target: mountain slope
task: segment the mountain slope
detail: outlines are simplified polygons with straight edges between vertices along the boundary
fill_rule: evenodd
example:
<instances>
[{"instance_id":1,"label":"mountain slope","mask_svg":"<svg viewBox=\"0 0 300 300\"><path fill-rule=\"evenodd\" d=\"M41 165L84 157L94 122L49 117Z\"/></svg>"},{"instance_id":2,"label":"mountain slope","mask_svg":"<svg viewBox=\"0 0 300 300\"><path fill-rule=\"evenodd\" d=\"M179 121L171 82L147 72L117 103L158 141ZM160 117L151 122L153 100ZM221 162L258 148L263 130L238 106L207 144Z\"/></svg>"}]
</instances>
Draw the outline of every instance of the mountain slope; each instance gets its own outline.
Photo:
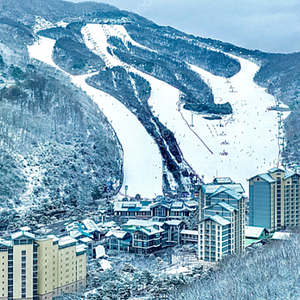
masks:
<instances>
[{"instance_id":1,"label":"mountain slope","mask_svg":"<svg viewBox=\"0 0 300 300\"><path fill-rule=\"evenodd\" d=\"M1 124L0 157L1 186L0 193L1 210L3 214L7 214L7 209L26 210L34 207L38 209L41 204L46 205L56 204L58 207L64 205L81 206L90 203L104 195L108 181L112 185L111 194L116 194L122 182L122 148L111 126L99 109L86 94L74 86L66 76L37 61L30 60L27 50L27 45L32 45L37 38L31 27L21 23L18 17L23 18L26 11L22 10L18 13L13 10L2 10L15 19L0 18L0 48L1 52L0 61L0 105L1 109L0 120ZM7 1L1 1L1 5L12 5ZM20 10L20 5L14 8ZM22 2L21 6L26 4Z\"/></svg>"},{"instance_id":2,"label":"mountain slope","mask_svg":"<svg viewBox=\"0 0 300 300\"><path fill-rule=\"evenodd\" d=\"M191 36L168 27L162 27L137 15L108 5L89 2L76 4L57 0L12 1L1 0L0 5L1 133L1 164L2 184L1 201L9 208L52 203L82 206L102 197L116 195L120 189L123 195L129 182L132 196L139 193L151 198L161 193L177 195L185 191L192 192L201 181L202 174L210 178L215 175L229 176L233 174L234 180L241 181L256 172L278 163L276 139L277 121L275 113L266 113L265 108L276 102L253 84L252 79L294 109L285 121L287 147L281 155L285 164L299 164L297 122L299 118L298 91L298 54L283 55L251 51L218 41ZM29 57L27 48L43 42L42 37L52 38L48 56L40 58L44 63ZM121 133L120 112L124 118L128 115L132 136L136 130L135 139L126 139L126 133ZM245 149L250 146L242 135L248 137L254 135L263 141L254 144L266 150ZM260 70L252 64L238 58L248 58L260 65ZM261 100L260 110L246 109L245 105L258 107ZM116 134L126 148L124 162L122 148ZM256 127L253 122L259 117L262 121ZM99 107L108 114L109 120L104 116ZM116 111L111 107L119 100ZM110 99L110 106L105 101L106 97ZM232 87L225 84L231 80ZM80 88L88 92L88 97ZM253 69L258 71L254 77Z\"/></svg>"}]
</instances>

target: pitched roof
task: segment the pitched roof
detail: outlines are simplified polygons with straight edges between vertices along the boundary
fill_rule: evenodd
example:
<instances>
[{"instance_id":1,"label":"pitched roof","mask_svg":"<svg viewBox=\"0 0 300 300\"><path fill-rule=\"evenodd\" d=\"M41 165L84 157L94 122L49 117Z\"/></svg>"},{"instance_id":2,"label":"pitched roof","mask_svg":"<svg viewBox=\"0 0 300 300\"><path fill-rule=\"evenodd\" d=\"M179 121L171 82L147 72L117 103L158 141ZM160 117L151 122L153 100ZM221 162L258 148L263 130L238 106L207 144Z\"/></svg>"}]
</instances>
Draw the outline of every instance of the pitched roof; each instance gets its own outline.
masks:
<instances>
[{"instance_id":1,"label":"pitched roof","mask_svg":"<svg viewBox=\"0 0 300 300\"><path fill-rule=\"evenodd\" d=\"M155 202L157 203L153 203L153 204L149 206L152 208L158 206L163 206L167 208L170 208L170 204L162 202Z\"/></svg>"},{"instance_id":2,"label":"pitched roof","mask_svg":"<svg viewBox=\"0 0 300 300\"><path fill-rule=\"evenodd\" d=\"M220 194L221 193L225 193L229 196L237 200L240 200L242 197L242 195L238 193L237 193L233 190L227 188L223 186L222 186L211 195L209 196L212 197L213 197Z\"/></svg>"},{"instance_id":3,"label":"pitched roof","mask_svg":"<svg viewBox=\"0 0 300 300\"><path fill-rule=\"evenodd\" d=\"M13 246L13 244L11 240L5 240L1 238L0 239L0 246L11 247Z\"/></svg>"},{"instance_id":4,"label":"pitched roof","mask_svg":"<svg viewBox=\"0 0 300 300\"><path fill-rule=\"evenodd\" d=\"M222 201L216 204L217 205L218 205L231 212L235 211L233 210L238 210L238 209L232 206L224 201Z\"/></svg>"},{"instance_id":5,"label":"pitched roof","mask_svg":"<svg viewBox=\"0 0 300 300\"><path fill-rule=\"evenodd\" d=\"M221 185L214 184L210 184L202 185L200 186L205 194L212 194L216 192L220 187L222 187L233 190L234 191L237 193L241 193L241 194L245 192L245 191L241 184L240 183L237 183L233 184L227 184L223 186Z\"/></svg>"},{"instance_id":6,"label":"pitched roof","mask_svg":"<svg viewBox=\"0 0 300 300\"><path fill-rule=\"evenodd\" d=\"M17 231L19 232L12 233L11 236L12 240L19 238L23 236L33 239L35 239L35 235L26 231Z\"/></svg>"},{"instance_id":7,"label":"pitched roof","mask_svg":"<svg viewBox=\"0 0 300 300\"><path fill-rule=\"evenodd\" d=\"M136 231L140 231L146 234L147 235L151 235L163 232L165 231L162 228L158 227L158 229L153 226L144 226L146 227L141 227L136 230Z\"/></svg>"},{"instance_id":8,"label":"pitched roof","mask_svg":"<svg viewBox=\"0 0 300 300\"><path fill-rule=\"evenodd\" d=\"M69 224L68 224L65 226L67 231L69 232L70 231L77 229L83 228L84 226L84 225L78 222L73 222Z\"/></svg>"},{"instance_id":9,"label":"pitched roof","mask_svg":"<svg viewBox=\"0 0 300 300\"><path fill-rule=\"evenodd\" d=\"M173 224L173 226L177 226L181 224L181 223L185 223L181 220L170 220L163 222L165 223L172 226Z\"/></svg>"},{"instance_id":10,"label":"pitched roof","mask_svg":"<svg viewBox=\"0 0 300 300\"><path fill-rule=\"evenodd\" d=\"M87 237L92 238L93 236L89 231L81 229L74 229L76 230L71 230L69 233L70 236L74 238L77 238L83 235Z\"/></svg>"},{"instance_id":11,"label":"pitched roof","mask_svg":"<svg viewBox=\"0 0 300 300\"><path fill-rule=\"evenodd\" d=\"M231 179L230 177L218 177L214 179L213 182L216 182L218 184L230 184L234 183Z\"/></svg>"},{"instance_id":12,"label":"pitched roof","mask_svg":"<svg viewBox=\"0 0 300 300\"><path fill-rule=\"evenodd\" d=\"M51 238L52 238L53 242L58 242L59 240L59 238L57 236L53 235L49 235L46 237Z\"/></svg>"},{"instance_id":13,"label":"pitched roof","mask_svg":"<svg viewBox=\"0 0 300 300\"><path fill-rule=\"evenodd\" d=\"M257 177L258 177L270 183L276 182L277 181L273 179L268 173L263 173L265 174L259 174L252 177L248 179L247 180L249 181Z\"/></svg>"},{"instance_id":14,"label":"pitched roof","mask_svg":"<svg viewBox=\"0 0 300 300\"><path fill-rule=\"evenodd\" d=\"M96 258L105 257L106 257L105 250L104 246L100 245L98 245L95 249L96 254Z\"/></svg>"},{"instance_id":15,"label":"pitched roof","mask_svg":"<svg viewBox=\"0 0 300 300\"><path fill-rule=\"evenodd\" d=\"M112 267L110 262L104 259L103 258L100 262L100 264L102 268L104 271L108 269L111 269Z\"/></svg>"},{"instance_id":16,"label":"pitched roof","mask_svg":"<svg viewBox=\"0 0 300 300\"><path fill-rule=\"evenodd\" d=\"M245 226L245 237L250 238L257 238L257 240L261 236L265 229L264 227L247 226Z\"/></svg>"},{"instance_id":17,"label":"pitched roof","mask_svg":"<svg viewBox=\"0 0 300 300\"><path fill-rule=\"evenodd\" d=\"M285 175L283 179L285 180L295 175L296 175L300 176L300 175L292 171L286 171Z\"/></svg>"},{"instance_id":18,"label":"pitched roof","mask_svg":"<svg viewBox=\"0 0 300 300\"><path fill-rule=\"evenodd\" d=\"M230 221L227 220L218 215L214 215L216 216L210 216L205 218L204 220L200 221L200 223L205 222L203 221L211 220L221 225L221 226L225 226L230 224Z\"/></svg>"},{"instance_id":19,"label":"pitched roof","mask_svg":"<svg viewBox=\"0 0 300 300\"><path fill-rule=\"evenodd\" d=\"M271 239L280 240L288 240L290 238L291 234L292 233L286 232L275 232L272 237Z\"/></svg>"},{"instance_id":20,"label":"pitched roof","mask_svg":"<svg viewBox=\"0 0 300 300\"><path fill-rule=\"evenodd\" d=\"M97 226L93 220L90 219L86 219L81 222L85 225L85 226L88 231L95 231L97 228Z\"/></svg>"},{"instance_id":21,"label":"pitched roof","mask_svg":"<svg viewBox=\"0 0 300 300\"><path fill-rule=\"evenodd\" d=\"M176 201L177 202L173 202L171 206L173 208L179 209L184 207L182 206L184 206L182 202Z\"/></svg>"},{"instance_id":22,"label":"pitched roof","mask_svg":"<svg viewBox=\"0 0 300 300\"><path fill-rule=\"evenodd\" d=\"M84 243L89 243L93 241L92 239L88 237L85 237L78 240Z\"/></svg>"},{"instance_id":23,"label":"pitched roof","mask_svg":"<svg viewBox=\"0 0 300 300\"><path fill-rule=\"evenodd\" d=\"M76 244L77 242L78 241L70 236L63 236L65 237L61 237L59 240L58 244L59 246L63 246L70 245L75 243Z\"/></svg>"},{"instance_id":24,"label":"pitched roof","mask_svg":"<svg viewBox=\"0 0 300 300\"><path fill-rule=\"evenodd\" d=\"M198 206L198 202L193 200L188 200L190 201L186 201L184 202L186 206L191 207Z\"/></svg>"},{"instance_id":25,"label":"pitched roof","mask_svg":"<svg viewBox=\"0 0 300 300\"><path fill-rule=\"evenodd\" d=\"M87 246L84 244L77 244L76 247L76 254L79 255L77 254L81 254L85 253L88 247L89 246Z\"/></svg>"},{"instance_id":26,"label":"pitched roof","mask_svg":"<svg viewBox=\"0 0 300 300\"><path fill-rule=\"evenodd\" d=\"M20 231L31 231L32 229L30 227L26 226L22 227L21 226Z\"/></svg>"},{"instance_id":27,"label":"pitched roof","mask_svg":"<svg viewBox=\"0 0 300 300\"><path fill-rule=\"evenodd\" d=\"M285 171L279 168L275 167L268 170L269 173L280 172L285 172Z\"/></svg>"},{"instance_id":28,"label":"pitched roof","mask_svg":"<svg viewBox=\"0 0 300 300\"><path fill-rule=\"evenodd\" d=\"M98 222L97 227L103 227L107 228L114 227L118 227L115 221L111 221L103 223L99 223Z\"/></svg>"},{"instance_id":29,"label":"pitched roof","mask_svg":"<svg viewBox=\"0 0 300 300\"><path fill-rule=\"evenodd\" d=\"M123 239L127 233L126 231L120 230L111 230L104 236L107 237L113 236L116 237L118 239Z\"/></svg>"}]
</instances>

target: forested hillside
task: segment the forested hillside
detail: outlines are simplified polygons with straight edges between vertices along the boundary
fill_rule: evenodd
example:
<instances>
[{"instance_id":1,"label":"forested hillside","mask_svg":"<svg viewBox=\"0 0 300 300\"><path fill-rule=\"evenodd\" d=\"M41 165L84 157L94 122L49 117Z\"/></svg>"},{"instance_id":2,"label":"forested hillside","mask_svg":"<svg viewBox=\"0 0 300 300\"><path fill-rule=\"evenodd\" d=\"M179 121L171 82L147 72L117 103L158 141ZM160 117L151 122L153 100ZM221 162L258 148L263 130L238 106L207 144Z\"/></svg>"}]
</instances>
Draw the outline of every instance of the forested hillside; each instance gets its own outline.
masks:
<instances>
[{"instance_id":1,"label":"forested hillside","mask_svg":"<svg viewBox=\"0 0 300 300\"><path fill-rule=\"evenodd\" d=\"M104 195L108 183L114 186L111 194L116 194L122 182L122 148L113 130L96 105L62 73L28 57L27 47L37 41L39 36L45 36L56 40L53 56L54 62L71 75L79 75L100 71L98 75L89 79L90 84L112 94L135 114L158 145L166 169L173 173L179 191L183 191L182 178L192 175L184 163L179 146L172 132L153 115L147 103L147 84L127 72L112 69L106 65L102 58L86 47L81 30L89 21L100 24L123 24L132 39L145 47L139 47L115 37L109 37L107 51L113 56L143 72L166 82L179 89L184 108L193 112L220 115L232 114L232 108L229 103L215 104L211 87L188 66L192 64L221 77L230 78L239 72L241 67L238 61L230 57L230 53L253 60L262 67L253 80L291 107L292 112L285 122L287 146L282 156L285 164L299 164L299 115L299 54L272 54L244 49L227 43L188 35L169 27L160 26L135 14L104 4L88 2L78 4L56 0L45 2L41 0L28 1L0 0L0 47L1 143L1 200L5 207L11 208L29 204L36 205L39 199L51 203L58 199L73 205L88 203ZM109 81L109 74L122 77L128 84L115 80ZM129 97L122 96L122 91L127 89ZM170 189L165 179L166 191Z\"/></svg>"},{"instance_id":2,"label":"forested hillside","mask_svg":"<svg viewBox=\"0 0 300 300\"><path fill-rule=\"evenodd\" d=\"M66 76L52 68L37 61L30 60L26 47L38 39L32 28L35 18L29 8L45 10L46 6L38 5L34 6L30 1L25 1L13 7L13 3L9 1L1 1L1 5L6 8L2 13L10 16L0 17L0 48L1 52L0 61L0 120L1 124L0 131L0 180L1 184L0 193L1 212L5 220L10 222L6 211L23 207L24 210L43 208L54 204L58 207L62 205L82 206L92 202L96 199L103 197L108 181L112 185L111 194L116 194L122 182L122 148L111 126L99 109L87 95L73 85ZM19 21L26 18L26 25ZM56 2L62 4L61 0Z\"/></svg>"}]
</instances>

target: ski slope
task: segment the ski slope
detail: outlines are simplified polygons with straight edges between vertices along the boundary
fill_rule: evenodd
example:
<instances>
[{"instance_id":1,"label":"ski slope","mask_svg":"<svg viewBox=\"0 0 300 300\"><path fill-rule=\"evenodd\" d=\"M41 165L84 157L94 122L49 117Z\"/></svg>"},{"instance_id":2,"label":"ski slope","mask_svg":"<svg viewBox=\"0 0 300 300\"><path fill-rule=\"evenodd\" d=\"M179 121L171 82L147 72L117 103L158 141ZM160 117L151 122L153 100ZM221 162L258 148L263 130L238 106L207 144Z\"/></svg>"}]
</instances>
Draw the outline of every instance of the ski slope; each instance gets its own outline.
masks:
<instances>
[{"instance_id":1,"label":"ski slope","mask_svg":"<svg viewBox=\"0 0 300 300\"><path fill-rule=\"evenodd\" d=\"M215 76L195 66L190 67L202 76L212 88L216 103L230 102L233 108L233 114L220 120L206 120L199 114L193 114L178 105L178 97L171 87L165 90L163 85L153 87L157 94L157 99L151 98L149 104L153 106L155 112L163 123L167 124L168 128L174 131L184 156L198 174L204 175L205 182L210 182L215 177L230 177L236 182L241 182L248 195L248 184L246 179L258 173L263 173L272 167L276 166L278 161L278 144L277 135L278 131L277 116L276 111L266 111L267 107L275 104L274 98L263 89L254 84L253 78L258 68L255 64L243 59L238 58L241 64L241 71L228 81L221 77Z\"/></svg>"},{"instance_id":2,"label":"ski slope","mask_svg":"<svg viewBox=\"0 0 300 300\"><path fill-rule=\"evenodd\" d=\"M241 64L241 71L229 80L213 75L198 67L189 66L196 72L211 86L217 103L230 102L233 108L233 114L225 117L221 120L208 120L199 114L194 114L183 109L179 102L179 91L166 83L141 72L110 55L107 51L107 37L112 36L119 36L125 44L130 42L136 46L145 48L132 40L123 26L113 25L88 24L82 30L87 47L102 58L109 67L120 65L129 71L136 73L148 80L152 89L151 96L148 101L154 115L175 134L185 159L199 175L204 175L204 182L211 182L215 176L230 176L234 181L242 183L247 195L248 191L247 178L259 173L265 172L278 164L278 117L276 111L267 111L266 108L275 104L275 99L254 83L253 78L259 67L255 64L247 60L235 57ZM157 146L134 115L116 99L87 85L85 79L92 74L81 76L71 76L73 82L84 90L101 108L115 130L124 149L124 169L125 179L121 192L125 194L125 185L128 185L128 194L132 196L138 193L145 197L151 198L162 193L162 161ZM31 56L57 68L51 57L54 41L46 38L41 38L40 42L29 48Z\"/></svg>"},{"instance_id":3,"label":"ski slope","mask_svg":"<svg viewBox=\"0 0 300 300\"><path fill-rule=\"evenodd\" d=\"M190 66L194 71L200 74L212 88L216 103L230 102L233 108L233 114L220 120L205 120L201 114L193 114L179 106L179 91L167 84L148 75L138 73L150 82L152 89L152 95L148 102L153 108L154 115L158 116L161 122L173 131L186 160L198 174L203 175L206 182L211 182L215 176L231 177L234 181L242 183L248 195L248 178L256 174L265 172L278 164L278 117L276 111L267 111L266 108L275 104L275 99L254 83L253 78L259 67L251 61L236 57L241 63L241 71L229 80L213 75L198 67ZM127 42L131 40L120 26L108 26L109 34L118 36Z\"/></svg>"},{"instance_id":4,"label":"ski slope","mask_svg":"<svg viewBox=\"0 0 300 300\"><path fill-rule=\"evenodd\" d=\"M94 74L90 74L81 76L73 76L68 74L74 84L86 92L98 105L114 129L122 145L124 153L123 167L124 175L124 181L120 192L125 195L125 186L128 186L128 195L134 196L140 193L142 197L151 198L162 194L162 162L158 147L135 116L122 104L117 100L109 95L86 84L85 79ZM52 53L55 41L48 38L40 37L39 41L28 48L31 57L37 59L62 71L52 60Z\"/></svg>"}]
</instances>

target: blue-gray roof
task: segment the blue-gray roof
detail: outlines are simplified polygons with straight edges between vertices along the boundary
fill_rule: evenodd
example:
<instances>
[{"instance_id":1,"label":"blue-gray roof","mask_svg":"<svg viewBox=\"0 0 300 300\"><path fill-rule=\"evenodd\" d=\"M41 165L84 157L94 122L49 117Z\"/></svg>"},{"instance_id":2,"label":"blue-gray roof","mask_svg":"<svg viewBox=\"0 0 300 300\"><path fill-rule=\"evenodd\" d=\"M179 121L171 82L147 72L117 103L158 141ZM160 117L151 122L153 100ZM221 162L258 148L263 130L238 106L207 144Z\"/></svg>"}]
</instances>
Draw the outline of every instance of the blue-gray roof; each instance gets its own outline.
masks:
<instances>
[{"instance_id":1,"label":"blue-gray roof","mask_svg":"<svg viewBox=\"0 0 300 300\"><path fill-rule=\"evenodd\" d=\"M218 184L232 184L233 182L230 177L218 177L213 180L213 181L217 183Z\"/></svg>"},{"instance_id":2,"label":"blue-gray roof","mask_svg":"<svg viewBox=\"0 0 300 300\"><path fill-rule=\"evenodd\" d=\"M249 181L257 177L258 177L270 183L276 182L277 181L273 179L268 173L263 173L265 174L259 174L252 177L247 180Z\"/></svg>"},{"instance_id":3,"label":"blue-gray roof","mask_svg":"<svg viewBox=\"0 0 300 300\"><path fill-rule=\"evenodd\" d=\"M295 175L296 175L300 176L300 175L292 171L286 171L285 175L283 179L285 180Z\"/></svg>"},{"instance_id":4,"label":"blue-gray roof","mask_svg":"<svg viewBox=\"0 0 300 300\"><path fill-rule=\"evenodd\" d=\"M11 247L13 246L13 244L11 240L7 240L0 238L0 246Z\"/></svg>"},{"instance_id":5,"label":"blue-gray roof","mask_svg":"<svg viewBox=\"0 0 300 300\"><path fill-rule=\"evenodd\" d=\"M241 194L245 192L245 191L241 184L237 183L233 184L228 184L224 185L212 184L201 185L201 187L204 193L209 195L214 193L221 187L223 187L234 191L237 193L241 193Z\"/></svg>"},{"instance_id":6,"label":"blue-gray roof","mask_svg":"<svg viewBox=\"0 0 300 300\"><path fill-rule=\"evenodd\" d=\"M19 232L12 233L11 236L12 240L19 238L23 236L27 237L28 238L35 239L35 235L26 231L17 231Z\"/></svg>"},{"instance_id":7,"label":"blue-gray roof","mask_svg":"<svg viewBox=\"0 0 300 300\"><path fill-rule=\"evenodd\" d=\"M227 220L218 215L214 215L216 216L211 216L206 218L205 220L211 219L213 221L223 226L229 225L230 223L231 222Z\"/></svg>"},{"instance_id":8,"label":"blue-gray roof","mask_svg":"<svg viewBox=\"0 0 300 300\"><path fill-rule=\"evenodd\" d=\"M189 207L198 206L199 203L197 201L193 200L188 200L190 201L185 201L185 205Z\"/></svg>"},{"instance_id":9,"label":"blue-gray roof","mask_svg":"<svg viewBox=\"0 0 300 300\"><path fill-rule=\"evenodd\" d=\"M238 209L232 206L224 201L218 203L215 205L218 205L231 212L235 211L233 210L238 210Z\"/></svg>"},{"instance_id":10,"label":"blue-gray roof","mask_svg":"<svg viewBox=\"0 0 300 300\"><path fill-rule=\"evenodd\" d=\"M146 226L144 227L136 228L138 229L135 231L140 231L146 234L147 235L151 235L160 233L165 231L162 228L158 227L158 229L153 226Z\"/></svg>"},{"instance_id":11,"label":"blue-gray roof","mask_svg":"<svg viewBox=\"0 0 300 300\"><path fill-rule=\"evenodd\" d=\"M117 201L115 202L114 203L114 211L150 211L150 204L148 205L144 205L140 202L139 201L125 202L121 201Z\"/></svg>"},{"instance_id":12,"label":"blue-gray roof","mask_svg":"<svg viewBox=\"0 0 300 300\"><path fill-rule=\"evenodd\" d=\"M221 193L225 193L231 197L237 200L240 200L242 197L242 195L238 193L235 192L235 191L222 186L217 190L217 191L210 196L211 197L213 197Z\"/></svg>"},{"instance_id":13,"label":"blue-gray roof","mask_svg":"<svg viewBox=\"0 0 300 300\"><path fill-rule=\"evenodd\" d=\"M275 180L268 174L262 174L258 176L268 182L272 183L276 181L277 180Z\"/></svg>"},{"instance_id":14,"label":"blue-gray roof","mask_svg":"<svg viewBox=\"0 0 300 300\"><path fill-rule=\"evenodd\" d=\"M285 171L277 167L275 167L268 170L269 173L279 172L283 172Z\"/></svg>"},{"instance_id":15,"label":"blue-gray roof","mask_svg":"<svg viewBox=\"0 0 300 300\"><path fill-rule=\"evenodd\" d=\"M203 207L202 210L207 210L212 208L216 206L220 206L226 210L229 210L227 211L233 212L234 210L238 211L238 209L232 206L224 201L219 201L221 202L215 203L215 204Z\"/></svg>"}]
</instances>

